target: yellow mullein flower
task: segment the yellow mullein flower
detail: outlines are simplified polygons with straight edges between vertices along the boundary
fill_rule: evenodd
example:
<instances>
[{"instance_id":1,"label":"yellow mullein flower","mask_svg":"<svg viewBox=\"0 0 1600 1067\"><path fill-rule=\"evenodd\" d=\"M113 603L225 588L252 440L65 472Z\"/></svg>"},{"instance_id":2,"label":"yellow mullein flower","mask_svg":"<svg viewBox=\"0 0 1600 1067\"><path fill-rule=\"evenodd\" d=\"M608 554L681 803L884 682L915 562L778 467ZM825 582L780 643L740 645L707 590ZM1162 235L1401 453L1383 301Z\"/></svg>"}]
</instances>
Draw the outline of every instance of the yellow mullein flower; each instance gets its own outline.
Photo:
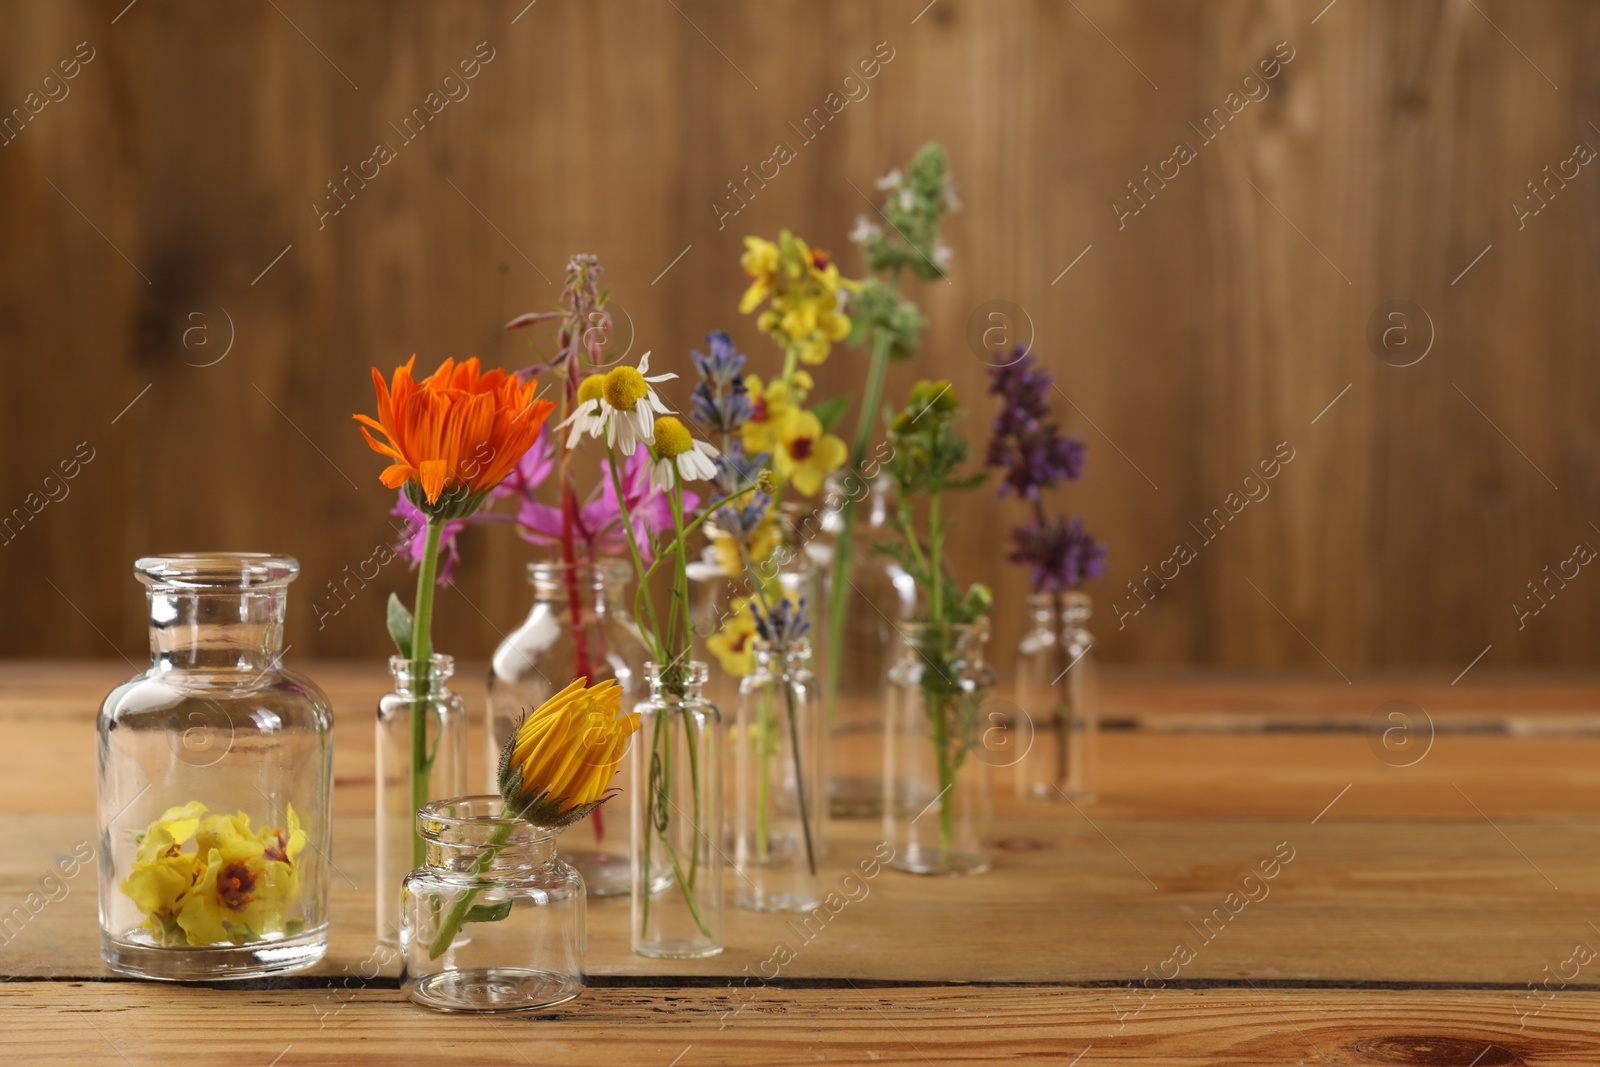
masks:
<instances>
[{"instance_id":1,"label":"yellow mullein flower","mask_svg":"<svg viewBox=\"0 0 1600 1067\"><path fill-rule=\"evenodd\" d=\"M770 509L753 530L747 550L752 565L763 564L783 542L783 532L776 516ZM745 574L745 564L739 550L739 543L733 536L713 530L709 538L716 565L723 574L731 578L737 578Z\"/></svg>"},{"instance_id":2,"label":"yellow mullein flower","mask_svg":"<svg viewBox=\"0 0 1600 1067\"><path fill-rule=\"evenodd\" d=\"M828 252L812 248L784 229L777 244L748 236L741 264L752 280L740 303L740 311L746 314L770 298L770 306L758 316L757 327L804 362L815 364L825 362L832 345L850 334L851 320L839 311L839 291L858 291L861 283L842 277Z\"/></svg>"},{"instance_id":3,"label":"yellow mullein flower","mask_svg":"<svg viewBox=\"0 0 1600 1067\"><path fill-rule=\"evenodd\" d=\"M589 813L610 797L608 791L629 739L639 726L639 715L620 712L621 686L613 679L586 688L587 678L579 678L524 717L502 751L498 775L501 795L508 807L507 813L543 828L560 829Z\"/></svg>"},{"instance_id":4,"label":"yellow mullein flower","mask_svg":"<svg viewBox=\"0 0 1600 1067\"><path fill-rule=\"evenodd\" d=\"M739 307L740 313L748 313L761 303L773 290L780 258L778 245L755 236L748 236L744 238L746 249L740 259L741 266L752 280L742 297Z\"/></svg>"},{"instance_id":5,"label":"yellow mullein flower","mask_svg":"<svg viewBox=\"0 0 1600 1067\"><path fill-rule=\"evenodd\" d=\"M163 931L163 941L180 936L176 926L176 915L182 899L192 886L198 873L195 853L183 853L180 846L193 836L206 809L197 801L184 806L171 808L140 836L134 862L119 887L146 916L145 925L150 929Z\"/></svg>"},{"instance_id":6,"label":"yellow mullein flower","mask_svg":"<svg viewBox=\"0 0 1600 1067\"><path fill-rule=\"evenodd\" d=\"M196 882L179 907L177 922L191 944L227 942L242 943L289 932L288 912L299 894L298 869L293 861L304 847L306 836L291 805L287 812L288 827L251 831L249 817L242 812L232 815L209 815L202 821L195 836L199 866Z\"/></svg>"},{"instance_id":7,"label":"yellow mullein flower","mask_svg":"<svg viewBox=\"0 0 1600 1067\"><path fill-rule=\"evenodd\" d=\"M779 474L804 495L813 496L819 491L828 473L843 466L849 452L843 440L835 435L824 433L819 418L811 411L797 411L790 416L780 430L780 439L776 454Z\"/></svg>"},{"instance_id":8,"label":"yellow mullein flower","mask_svg":"<svg viewBox=\"0 0 1600 1067\"><path fill-rule=\"evenodd\" d=\"M743 677L753 671L756 630L753 617L749 609L750 602L748 598L740 597L734 599L730 605L730 610L720 629L705 640L707 649L715 656L725 672L733 677Z\"/></svg>"},{"instance_id":9,"label":"yellow mullein flower","mask_svg":"<svg viewBox=\"0 0 1600 1067\"><path fill-rule=\"evenodd\" d=\"M791 412L797 410L813 387L813 379L807 372L798 370L792 374L787 382L779 379L765 384L759 375L749 374L744 379L752 416L740 427L741 443L746 453L772 452L779 438L777 428L783 425Z\"/></svg>"}]
</instances>

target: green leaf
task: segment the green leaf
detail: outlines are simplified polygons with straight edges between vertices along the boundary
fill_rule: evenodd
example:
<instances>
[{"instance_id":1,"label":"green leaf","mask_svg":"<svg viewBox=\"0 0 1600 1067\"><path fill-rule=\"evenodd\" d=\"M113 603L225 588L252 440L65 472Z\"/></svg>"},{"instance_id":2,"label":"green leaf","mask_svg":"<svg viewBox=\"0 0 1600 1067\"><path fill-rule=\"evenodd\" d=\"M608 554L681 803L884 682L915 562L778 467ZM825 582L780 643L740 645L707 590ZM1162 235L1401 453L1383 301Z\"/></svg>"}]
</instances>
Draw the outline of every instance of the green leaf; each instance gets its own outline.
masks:
<instances>
[{"instance_id":1,"label":"green leaf","mask_svg":"<svg viewBox=\"0 0 1600 1067\"><path fill-rule=\"evenodd\" d=\"M508 900L493 904L476 904L468 909L464 919L464 923L502 921L508 917L512 909L513 901Z\"/></svg>"},{"instance_id":2,"label":"green leaf","mask_svg":"<svg viewBox=\"0 0 1600 1067\"><path fill-rule=\"evenodd\" d=\"M391 593L387 607L387 626L401 658L410 658L412 654L413 640L413 619L411 613L401 602L396 594Z\"/></svg>"},{"instance_id":3,"label":"green leaf","mask_svg":"<svg viewBox=\"0 0 1600 1067\"><path fill-rule=\"evenodd\" d=\"M831 432L849 409L853 401L852 397L847 394L821 401L811 407L811 411L818 418L824 433Z\"/></svg>"}]
</instances>

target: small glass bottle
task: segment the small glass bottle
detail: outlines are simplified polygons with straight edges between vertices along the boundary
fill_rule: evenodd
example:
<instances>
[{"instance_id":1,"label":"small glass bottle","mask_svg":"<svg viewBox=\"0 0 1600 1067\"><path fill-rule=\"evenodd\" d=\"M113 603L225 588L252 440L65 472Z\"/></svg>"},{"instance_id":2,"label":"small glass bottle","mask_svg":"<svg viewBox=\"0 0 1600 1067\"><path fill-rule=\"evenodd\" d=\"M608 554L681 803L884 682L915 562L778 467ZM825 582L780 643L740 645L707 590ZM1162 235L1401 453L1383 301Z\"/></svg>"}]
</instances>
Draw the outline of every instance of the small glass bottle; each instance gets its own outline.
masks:
<instances>
[{"instance_id":1,"label":"small glass bottle","mask_svg":"<svg viewBox=\"0 0 1600 1067\"><path fill-rule=\"evenodd\" d=\"M416 830L426 845L425 863L407 875L402 886L402 989L415 1004L448 1011L471 1012L525 1011L557 1005L578 995L584 987L583 966L586 947L585 892L581 875L556 855L557 832L501 817L505 803L499 796L473 796L432 802L417 813Z\"/></svg>"},{"instance_id":2,"label":"small glass bottle","mask_svg":"<svg viewBox=\"0 0 1600 1067\"><path fill-rule=\"evenodd\" d=\"M884 833L895 854L890 866L918 874L977 874L992 865L987 838L992 812L992 776L980 713L996 679L982 656L988 633L987 618L971 624L904 623L901 653L888 673L885 760Z\"/></svg>"},{"instance_id":3,"label":"small glass bottle","mask_svg":"<svg viewBox=\"0 0 1600 1067\"><path fill-rule=\"evenodd\" d=\"M841 470L829 475L821 524L822 534L812 544L823 577L823 600L815 614L814 639L828 650L822 685L828 727L830 812L836 817L873 817L882 815L884 724L881 690L898 639L894 628L912 616L917 606L916 584L892 557L874 551L874 546L898 537L890 527L897 509L898 494L891 479L884 473L870 480ZM847 571L835 572L837 539L844 526L846 506L851 509L852 539Z\"/></svg>"},{"instance_id":4,"label":"small glass bottle","mask_svg":"<svg viewBox=\"0 0 1600 1067\"><path fill-rule=\"evenodd\" d=\"M759 640L755 648L755 668L741 683L738 722L732 736L735 759L734 857L739 876L735 881L737 905L756 911L809 912L822 903L817 869L826 852L826 736L817 681L810 668L810 644L802 638L782 652Z\"/></svg>"},{"instance_id":5,"label":"small glass bottle","mask_svg":"<svg viewBox=\"0 0 1600 1067\"><path fill-rule=\"evenodd\" d=\"M643 666L649 655L628 609L625 594L634 573L631 563L623 560L602 559L594 563L539 562L527 565L528 580L534 589L534 603L526 620L495 649L487 683L488 710L486 790L497 791L496 771L502 749L521 718L578 677L587 677L590 684L613 679L621 685L625 704L644 697ZM566 831L564 857L582 873L588 893L596 897L623 897L631 887L630 851L625 820L616 813L623 811L632 788L630 761L623 760L613 787L619 791L619 801L607 804Z\"/></svg>"},{"instance_id":6,"label":"small glass bottle","mask_svg":"<svg viewBox=\"0 0 1600 1067\"><path fill-rule=\"evenodd\" d=\"M651 696L633 708L640 716L640 726L631 746L634 780L642 786L632 791L633 868L631 929L633 950L640 955L662 958L708 957L722 951L724 873L722 767L724 749L723 728L719 710L701 695L710 671L705 663L694 661L667 670L652 662L644 669ZM664 860L671 874L664 888L653 874Z\"/></svg>"},{"instance_id":7,"label":"small glass bottle","mask_svg":"<svg viewBox=\"0 0 1600 1067\"><path fill-rule=\"evenodd\" d=\"M107 695L98 717L98 863L102 957L113 971L141 977L188 981L255 978L304 968L322 959L326 949L332 755L330 705L315 683L280 667L287 586L300 570L291 557L260 554L187 554L141 558L134 568L148 595L152 666Z\"/></svg>"},{"instance_id":8,"label":"small glass bottle","mask_svg":"<svg viewBox=\"0 0 1600 1067\"><path fill-rule=\"evenodd\" d=\"M1098 685L1093 636L1083 627L1091 615L1092 601L1086 593L1071 591L1058 594L1034 594L1028 599L1029 628L1020 645L1017 665L1016 700L1032 727L1030 744L1017 766L1016 782L1018 795L1025 798L1086 803L1096 799L1098 764ZM1026 723L1017 724L1024 744L1028 742Z\"/></svg>"},{"instance_id":9,"label":"small glass bottle","mask_svg":"<svg viewBox=\"0 0 1600 1067\"><path fill-rule=\"evenodd\" d=\"M400 931L400 886L409 871L423 862L424 841L417 833L417 811L430 801L460 796L466 791L466 704L447 684L455 669L452 656L435 654L420 678L413 661L396 656L389 659L395 689L380 700L376 736L376 925L380 942L397 945ZM414 780L412 764L413 736L420 713L427 763L420 783Z\"/></svg>"}]
</instances>

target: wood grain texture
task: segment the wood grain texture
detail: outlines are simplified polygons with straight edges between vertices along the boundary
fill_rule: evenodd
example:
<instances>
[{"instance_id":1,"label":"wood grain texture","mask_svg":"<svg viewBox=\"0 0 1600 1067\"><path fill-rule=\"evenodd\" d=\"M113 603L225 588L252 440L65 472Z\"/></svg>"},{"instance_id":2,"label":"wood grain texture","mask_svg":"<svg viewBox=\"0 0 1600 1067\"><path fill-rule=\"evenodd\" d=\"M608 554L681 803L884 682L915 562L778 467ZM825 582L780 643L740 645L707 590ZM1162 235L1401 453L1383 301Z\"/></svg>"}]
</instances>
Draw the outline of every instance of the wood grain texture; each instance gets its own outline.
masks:
<instances>
[{"instance_id":1,"label":"wood grain texture","mask_svg":"<svg viewBox=\"0 0 1600 1067\"><path fill-rule=\"evenodd\" d=\"M737 311L739 237L790 226L857 265L844 237L877 176L931 138L949 147L967 209L952 220L953 282L914 290L932 320L923 364L894 369L891 396L917 375L949 376L987 422L981 365L963 339L969 314L998 298L1027 310L1040 356L1061 376L1063 421L1091 444L1089 475L1061 501L1112 543L1113 571L1095 590L1105 654L1115 660L1344 671L1426 662L1454 674L1490 645L1485 665L1592 664L1600 585L1580 576L1522 629L1512 604L1584 539L1600 544L1585 503L1600 489L1593 334L1600 186L1587 166L1523 223L1509 204L1584 139L1599 147L1600 83L1582 48L1600 29L1594 4L1308 0L820 3L510 1L466 7L368 3L211 8L160 0L33 4L0 2L0 106L8 114L82 40L96 57L0 151L0 449L0 515L25 502L81 441L95 453L69 488L0 548L0 653L139 656L144 613L128 564L146 552L212 547L287 550L305 564L291 604L290 640L319 657L383 656L382 601L409 578L394 564L319 630L315 608L385 538L388 498L347 416L370 405L366 366L473 353L514 365L529 357L501 322L550 301L570 251L598 251L638 351L676 367L710 328L725 327L763 364L773 355ZM490 529L469 533L460 585L440 602L441 646L480 658L527 607L519 564L534 551ZM895 57L844 111L721 229L712 204L882 41ZM1007 663L1018 636L1023 578L1001 561L999 533L1023 511L983 501L952 536L961 571L997 588L996 658ZM1365 332L1378 304L1403 297L1425 308L1437 337L1426 360L1400 369L1374 359ZM1193 531L1281 441L1296 459L1210 544ZM496 57L410 142L394 129L480 41ZM1193 130L1281 41L1295 58L1209 143ZM1198 155L1126 220L1108 206L1184 140ZM386 139L398 156L319 224L327 188ZM1127 584L1158 570L1181 540L1199 551L1136 617ZM819 375L822 392L859 390L860 356L841 351Z\"/></svg>"},{"instance_id":2,"label":"wood grain texture","mask_svg":"<svg viewBox=\"0 0 1600 1067\"><path fill-rule=\"evenodd\" d=\"M1522 1029L1501 1011L1503 994L1476 991L1298 992L1264 989L1163 991L1132 1019L1120 1020L1103 989L763 988L752 1001L723 990L687 988L591 988L576 1001L529 1018L446 1016L414 1010L395 990L342 988L231 992L203 989L159 989L119 983L111 990L95 984L29 983L0 985L0 1020L9 1028L8 1045L22 1062L165 1064L178 1046L196 1055L225 1055L229 1062L293 1065L317 1063L560 1064L575 1067L663 1067L668 1064L794 1065L824 1062L936 1065L1002 1062L1091 1063L1281 1067L1285 1064L1329 1063L1352 1067L1467 1067L1487 1064L1538 1067L1592 1063L1600 1049L1593 1025L1600 993L1564 993Z\"/></svg>"}]
</instances>

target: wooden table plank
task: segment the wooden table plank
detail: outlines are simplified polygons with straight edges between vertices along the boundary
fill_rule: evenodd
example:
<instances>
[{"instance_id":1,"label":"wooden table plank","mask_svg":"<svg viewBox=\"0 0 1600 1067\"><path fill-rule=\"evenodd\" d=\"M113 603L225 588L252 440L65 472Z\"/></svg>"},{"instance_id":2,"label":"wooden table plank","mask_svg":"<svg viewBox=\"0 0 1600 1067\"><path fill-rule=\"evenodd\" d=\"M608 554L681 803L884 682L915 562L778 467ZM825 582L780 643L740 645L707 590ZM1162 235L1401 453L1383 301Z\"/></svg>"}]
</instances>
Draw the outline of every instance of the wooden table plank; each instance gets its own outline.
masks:
<instances>
[{"instance_id":1,"label":"wooden table plank","mask_svg":"<svg viewBox=\"0 0 1600 1067\"><path fill-rule=\"evenodd\" d=\"M977 879L921 879L885 870L866 883L867 893L806 928L793 919L729 910L726 953L706 961L647 961L627 951L625 904L589 908L591 989L576 1003L529 1019L448 1019L405 1006L371 937L372 710L386 680L373 666L311 665L337 709L333 929L329 960L309 974L230 991L158 986L112 978L99 962L93 874L86 869L63 888L42 882L50 860L93 838L93 718L101 695L129 672L125 664L0 664L0 811L6 811L8 848L0 851L0 923L20 905L25 918L0 934L0 1019L16 1058L141 1063L225 1050L231 1062L450 1062L669 1063L692 1046L682 1063L983 1062L1010 1057L1065 1063L1092 1044L1090 1062L1493 1064L1594 1063L1600 992L1587 970L1518 1027L1530 990L1583 944L1600 946L1600 804L1600 679L1477 680L1471 689L1411 678L1338 685L1279 679L1113 677L1107 684L1101 801L1078 809L998 797L996 870ZM1432 746L1415 766L1393 766L1374 753L1366 721L1382 702L1409 699L1432 718ZM877 822L838 822L829 883L880 844ZM773 984L762 980L780 942L793 952ZM1278 856L1274 878L1246 885L1244 876ZM482 686L468 669L460 689L476 707Z\"/></svg>"},{"instance_id":2,"label":"wooden table plank","mask_svg":"<svg viewBox=\"0 0 1600 1067\"><path fill-rule=\"evenodd\" d=\"M532 1016L454 1016L416 1011L394 989L227 991L117 983L0 984L0 1022L15 1062L109 1063L161 1067L177 1062L274 1065L408 1063L582 1067L705 1067L716 1064L780 1066L823 1063L984 1064L1012 1058L1050 1064L1197 1064L1250 1067L1308 1064L1455 1067L1593 1065L1600 1057L1600 992L1564 992L1523 1023L1515 994L1508 991L1288 991L1260 988L1161 991L1127 1019L1108 991L1052 988L839 988L819 989L591 988L577 1000Z\"/></svg>"}]
</instances>

